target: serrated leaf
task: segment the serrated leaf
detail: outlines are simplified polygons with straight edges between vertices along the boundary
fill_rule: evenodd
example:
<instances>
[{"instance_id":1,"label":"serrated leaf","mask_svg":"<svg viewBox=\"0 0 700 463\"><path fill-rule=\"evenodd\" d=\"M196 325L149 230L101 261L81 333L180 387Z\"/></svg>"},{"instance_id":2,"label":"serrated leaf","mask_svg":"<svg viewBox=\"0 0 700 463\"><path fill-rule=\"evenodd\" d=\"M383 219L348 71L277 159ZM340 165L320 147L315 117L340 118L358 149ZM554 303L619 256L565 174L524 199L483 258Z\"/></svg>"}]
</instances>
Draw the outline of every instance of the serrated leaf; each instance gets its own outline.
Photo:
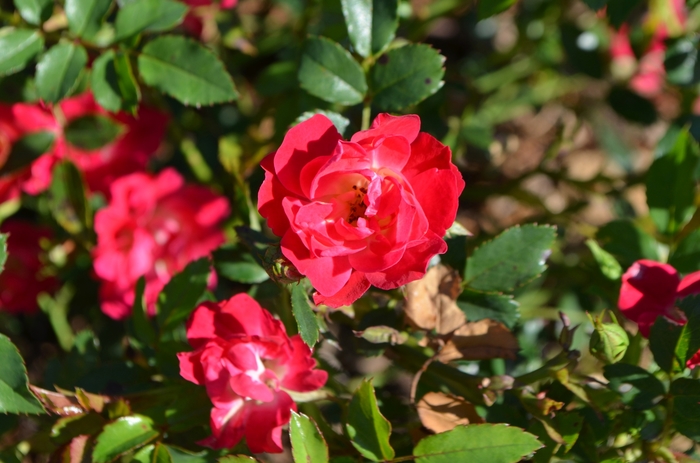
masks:
<instances>
[{"instance_id":1,"label":"serrated leaf","mask_svg":"<svg viewBox=\"0 0 700 463\"><path fill-rule=\"evenodd\" d=\"M141 98L140 91L135 79L128 57L124 53L108 50L95 60L92 66L91 79L91 88L96 100L102 107L111 112L125 111L134 112Z\"/></svg>"},{"instance_id":2,"label":"serrated leaf","mask_svg":"<svg viewBox=\"0 0 700 463\"><path fill-rule=\"evenodd\" d=\"M306 291L302 284L291 284L291 296L292 310L298 326L300 334L305 343L311 347L318 341L319 331L318 323L314 312L310 305Z\"/></svg>"},{"instance_id":3,"label":"serrated leaf","mask_svg":"<svg viewBox=\"0 0 700 463\"><path fill-rule=\"evenodd\" d=\"M19 352L9 338L0 333L0 357L2 360L0 363L0 413L23 414L40 414L45 412L44 408L34 395L30 392L26 369L22 358Z\"/></svg>"},{"instance_id":4,"label":"serrated leaf","mask_svg":"<svg viewBox=\"0 0 700 463\"><path fill-rule=\"evenodd\" d=\"M673 423L677 431L695 441L700 441L700 380L696 379L680 378L672 382L669 390L673 401L672 414Z\"/></svg>"},{"instance_id":5,"label":"serrated leaf","mask_svg":"<svg viewBox=\"0 0 700 463\"><path fill-rule=\"evenodd\" d=\"M93 36L99 31L104 17L110 8L112 0L66 0L64 10L67 18L70 31L80 37L89 38Z\"/></svg>"},{"instance_id":6,"label":"serrated leaf","mask_svg":"<svg viewBox=\"0 0 700 463\"><path fill-rule=\"evenodd\" d=\"M398 0L341 0L342 9L351 43L358 54L366 58L373 54L381 51L393 40L398 24Z\"/></svg>"},{"instance_id":7,"label":"serrated leaf","mask_svg":"<svg viewBox=\"0 0 700 463\"><path fill-rule=\"evenodd\" d=\"M483 291L498 291L509 292L529 282L543 272L546 268L546 260L550 254L556 235L556 228L549 226L525 225L513 227L505 231L492 240L477 248L468 259L465 274L465 284L470 288Z\"/></svg>"},{"instance_id":8,"label":"serrated leaf","mask_svg":"<svg viewBox=\"0 0 700 463\"><path fill-rule=\"evenodd\" d=\"M478 9L478 15L479 19L483 19L488 18L504 11L508 9L514 5L517 0L479 0Z\"/></svg>"},{"instance_id":9,"label":"serrated leaf","mask_svg":"<svg viewBox=\"0 0 700 463\"><path fill-rule=\"evenodd\" d=\"M635 365L620 363L605 365L604 370L604 377L609 380L608 388L621 394L621 398L623 403L631 405L635 410L644 410L652 408L657 401L665 394L665 390L664 386L655 376L644 369Z\"/></svg>"},{"instance_id":10,"label":"serrated leaf","mask_svg":"<svg viewBox=\"0 0 700 463\"><path fill-rule=\"evenodd\" d=\"M601 271L605 277L611 280L618 280L622 274L622 268L618 261L609 253L602 248L600 246L596 241L590 239L586 241L587 248L589 248Z\"/></svg>"},{"instance_id":11,"label":"serrated leaf","mask_svg":"<svg viewBox=\"0 0 700 463\"><path fill-rule=\"evenodd\" d=\"M131 415L119 418L104 427L102 432L97 436L95 445L93 450L92 458L95 463L108 463L114 460L121 455L138 448L144 445L158 437L159 432L153 429L153 422L150 418L140 415Z\"/></svg>"},{"instance_id":12,"label":"serrated leaf","mask_svg":"<svg viewBox=\"0 0 700 463\"><path fill-rule=\"evenodd\" d=\"M381 110L396 111L419 103L439 90L443 85L444 70L443 66L445 58L434 49L427 45L421 44L412 44L391 50L379 57L370 72L370 84L373 104Z\"/></svg>"},{"instance_id":13,"label":"serrated leaf","mask_svg":"<svg viewBox=\"0 0 700 463\"><path fill-rule=\"evenodd\" d=\"M700 150L697 143L686 129L679 135L672 149L653 162L649 169L646 182L647 192L647 201L650 211L650 215L660 232L671 235L678 232L692 216L695 209L694 199L695 195L695 184L694 173L700 157Z\"/></svg>"},{"instance_id":14,"label":"serrated leaf","mask_svg":"<svg viewBox=\"0 0 700 463\"><path fill-rule=\"evenodd\" d=\"M48 194L51 213L59 224L67 231L72 234L77 234L92 228L92 212L86 194L87 187L80 170L70 160L63 160L56 165L52 172L52 179Z\"/></svg>"},{"instance_id":15,"label":"serrated leaf","mask_svg":"<svg viewBox=\"0 0 700 463\"><path fill-rule=\"evenodd\" d=\"M50 150L53 145L55 138L55 134L49 131L42 131L40 132L34 132L24 135L13 143L10 153L4 164L0 166L0 176L9 174L21 169L29 166L35 160Z\"/></svg>"},{"instance_id":16,"label":"serrated leaf","mask_svg":"<svg viewBox=\"0 0 700 463\"><path fill-rule=\"evenodd\" d=\"M321 114L327 117L334 125L340 134L343 135L350 123L349 119L346 118L340 114L332 111L318 110L312 111L307 111L303 113L296 119L292 125L296 125L304 121L309 119L317 114Z\"/></svg>"},{"instance_id":17,"label":"serrated leaf","mask_svg":"<svg viewBox=\"0 0 700 463\"><path fill-rule=\"evenodd\" d=\"M536 437L518 428L502 424L474 424L476 425L459 426L450 431L427 437L421 440L414 449L413 454L416 458L416 463L452 463L466 461L497 463L516 463L543 446Z\"/></svg>"},{"instance_id":18,"label":"serrated leaf","mask_svg":"<svg viewBox=\"0 0 700 463\"><path fill-rule=\"evenodd\" d=\"M129 3L122 7L117 14L115 25L115 40L118 41L129 38L146 30L155 31L162 31L171 29L181 23L189 8L184 4L176 1L166 0L140 0L135 2Z\"/></svg>"},{"instance_id":19,"label":"serrated leaf","mask_svg":"<svg viewBox=\"0 0 700 463\"><path fill-rule=\"evenodd\" d=\"M201 258L187 265L184 270L171 278L159 295L157 305L157 318L161 333L168 332L188 318L206 289L211 269L209 258Z\"/></svg>"},{"instance_id":20,"label":"serrated leaf","mask_svg":"<svg viewBox=\"0 0 700 463\"><path fill-rule=\"evenodd\" d=\"M516 324L520 316L519 305L512 296L500 294L486 293L465 289L459 296L457 300L457 305L464 313L468 321L473 322L479 321L485 319L491 319L503 323L508 329L512 330Z\"/></svg>"},{"instance_id":21,"label":"serrated leaf","mask_svg":"<svg viewBox=\"0 0 700 463\"><path fill-rule=\"evenodd\" d=\"M374 389L370 381L364 380L354 394L349 406L346 427L347 432L352 444L364 457L374 461L390 460L394 458L395 453L389 442L391 431L391 426L388 420L383 416L379 410L375 395Z\"/></svg>"},{"instance_id":22,"label":"serrated leaf","mask_svg":"<svg viewBox=\"0 0 700 463\"><path fill-rule=\"evenodd\" d=\"M20 71L25 68L29 61L40 52L44 49L44 38L38 31L26 29L18 29L8 28L3 30L0 36L0 76L12 74Z\"/></svg>"},{"instance_id":23,"label":"serrated leaf","mask_svg":"<svg viewBox=\"0 0 700 463\"><path fill-rule=\"evenodd\" d=\"M184 104L205 105L234 101L238 96L232 80L222 63L215 54L195 40L179 36L169 36L165 35L157 38L146 45L138 58L138 69L145 83L156 88L161 91L172 96Z\"/></svg>"},{"instance_id":24,"label":"serrated leaf","mask_svg":"<svg viewBox=\"0 0 700 463\"><path fill-rule=\"evenodd\" d=\"M348 51L332 40L322 37L310 37L305 41L298 76L301 87L311 94L331 103L338 103L346 105L352 105L362 102L367 90L367 86L363 70L353 58Z\"/></svg>"},{"instance_id":25,"label":"serrated leaf","mask_svg":"<svg viewBox=\"0 0 700 463\"><path fill-rule=\"evenodd\" d=\"M290 437L292 448L292 454L295 463L326 463L329 461L328 448L326 443L318 428L313 420L305 415L292 411L292 417L290 423Z\"/></svg>"},{"instance_id":26,"label":"serrated leaf","mask_svg":"<svg viewBox=\"0 0 700 463\"><path fill-rule=\"evenodd\" d=\"M37 64L36 77L36 86L39 97L46 102L55 103L66 97L77 84L79 75L87 63L88 57L86 50L82 46L72 43L59 43L51 48L42 56Z\"/></svg>"},{"instance_id":27,"label":"serrated leaf","mask_svg":"<svg viewBox=\"0 0 700 463\"><path fill-rule=\"evenodd\" d=\"M54 4L53 0L14 0L15 6L23 19L28 23L34 25L38 25L50 18L53 11Z\"/></svg>"}]
</instances>

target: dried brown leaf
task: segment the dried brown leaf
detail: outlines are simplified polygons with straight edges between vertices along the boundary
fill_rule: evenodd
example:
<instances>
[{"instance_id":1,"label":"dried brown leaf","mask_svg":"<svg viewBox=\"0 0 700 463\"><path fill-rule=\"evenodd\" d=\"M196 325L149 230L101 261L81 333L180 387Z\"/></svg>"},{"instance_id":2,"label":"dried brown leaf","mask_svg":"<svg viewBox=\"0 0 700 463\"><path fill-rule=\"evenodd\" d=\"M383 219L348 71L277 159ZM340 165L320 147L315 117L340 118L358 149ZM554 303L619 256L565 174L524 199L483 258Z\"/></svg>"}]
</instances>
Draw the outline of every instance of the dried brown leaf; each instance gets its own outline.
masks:
<instances>
[{"instance_id":1,"label":"dried brown leaf","mask_svg":"<svg viewBox=\"0 0 700 463\"><path fill-rule=\"evenodd\" d=\"M455 395L438 392L429 392L422 397L416 405L421 422L425 427L436 433L447 431L452 429L459 425L464 425L476 423L483 423L484 421L478 414L475 409L474 405Z\"/></svg>"},{"instance_id":2,"label":"dried brown leaf","mask_svg":"<svg viewBox=\"0 0 700 463\"><path fill-rule=\"evenodd\" d=\"M464 324L466 320L464 313L460 310L455 301L461 290L461 281L457 272L442 265L438 265L429 269L425 276L420 280L409 283L406 288L406 301L404 309L407 316L413 324L422 329L431 330L435 329L439 334L449 334Z\"/></svg>"},{"instance_id":3,"label":"dried brown leaf","mask_svg":"<svg viewBox=\"0 0 700 463\"><path fill-rule=\"evenodd\" d=\"M447 341L439 354L438 359L443 362L459 359L472 360L480 360L497 358L514 359L519 349L517 339L502 323L492 320L486 319L476 322L469 322L457 329Z\"/></svg>"}]
</instances>

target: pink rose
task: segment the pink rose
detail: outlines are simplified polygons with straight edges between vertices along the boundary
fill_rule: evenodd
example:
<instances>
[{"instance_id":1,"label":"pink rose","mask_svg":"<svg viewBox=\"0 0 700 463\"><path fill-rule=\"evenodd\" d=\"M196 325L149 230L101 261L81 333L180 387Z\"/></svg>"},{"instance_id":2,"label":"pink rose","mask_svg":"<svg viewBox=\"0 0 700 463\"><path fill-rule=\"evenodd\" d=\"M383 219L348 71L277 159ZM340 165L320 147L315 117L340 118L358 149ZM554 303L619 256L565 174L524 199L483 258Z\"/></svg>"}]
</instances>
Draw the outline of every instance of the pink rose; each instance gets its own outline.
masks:
<instances>
[{"instance_id":1,"label":"pink rose","mask_svg":"<svg viewBox=\"0 0 700 463\"><path fill-rule=\"evenodd\" d=\"M4 270L0 275L0 309L12 313L33 313L37 311L37 295L42 292L53 293L58 287L58 281L53 277L42 273L45 267L40 257L42 252L39 240L51 238L50 230L27 222L15 219L11 219L2 224L0 232L9 233L8 242L8 255Z\"/></svg>"},{"instance_id":2,"label":"pink rose","mask_svg":"<svg viewBox=\"0 0 700 463\"><path fill-rule=\"evenodd\" d=\"M27 133L42 131L52 131L56 138L51 150L32 162L29 166L0 178L0 203L18 197L21 190L30 194L37 194L47 189L51 182L53 168L60 159L70 159L82 170L90 191L103 193L108 196L110 184L117 178L130 173L144 170L150 157L159 147L164 137L168 120L167 115L159 111L144 107L140 108L137 117L124 113L113 114L102 109L95 101L91 93L84 94L63 100L58 106L63 122L58 121L49 109L42 105L15 104L8 107L0 107L0 154L6 150L6 146ZM84 150L70 144L64 135L63 126L81 117L93 115L105 116L122 126L122 132L116 139L104 146L94 150Z\"/></svg>"},{"instance_id":3,"label":"pink rose","mask_svg":"<svg viewBox=\"0 0 700 463\"><path fill-rule=\"evenodd\" d=\"M419 132L421 119L414 115L396 117L380 113L370 129L355 134L350 141L344 141L329 119L322 115L316 115L292 128L277 151L262 161L266 175L258 197L259 211L275 234L281 237L281 251L302 274L308 277L316 290L314 301L334 307L350 304L361 296L371 284L383 289L392 289L422 277L431 258L446 251L447 247L442 238L455 219L459 196L465 184L457 168L452 164L450 149L428 134Z\"/></svg>"},{"instance_id":4,"label":"pink rose","mask_svg":"<svg viewBox=\"0 0 700 463\"><path fill-rule=\"evenodd\" d=\"M286 391L307 392L317 390L325 384L328 375L325 371L313 369L316 365L310 349L297 334L289 339L281 322L275 319L247 294L238 294L227 301L217 303L205 302L194 311L187 324L187 337L194 351L178 354L181 377L205 387L213 405L210 421L213 435L200 443L216 449L233 447L245 436L249 449L254 453L266 452L277 453L282 451L281 428L290 421L291 411L296 409L296 404Z\"/></svg>"},{"instance_id":5,"label":"pink rose","mask_svg":"<svg viewBox=\"0 0 700 463\"><path fill-rule=\"evenodd\" d=\"M695 294L700 294L700 271L692 273L681 279L676 270L670 265L648 260L638 260L628 269L622 277L622 283L618 303L618 307L625 316L638 324L640 332L644 337L648 337L652 326L660 315L680 324L686 324L685 315L676 306L676 300ZM698 354L687 362L689 367L700 363L700 356Z\"/></svg>"},{"instance_id":6,"label":"pink rose","mask_svg":"<svg viewBox=\"0 0 700 463\"><path fill-rule=\"evenodd\" d=\"M143 275L146 280L145 297L149 313L154 314L157 295L174 274L182 270L191 261L205 256L225 241L219 224L230 214L227 200L205 187L185 184L183 179L174 169L167 169L155 176L139 172L115 180L111 188L112 197L108 206L97 212L95 219L95 230L97 234L97 246L93 249L95 274L103 281L100 292L103 312L116 320L130 315L136 282Z\"/></svg>"}]
</instances>

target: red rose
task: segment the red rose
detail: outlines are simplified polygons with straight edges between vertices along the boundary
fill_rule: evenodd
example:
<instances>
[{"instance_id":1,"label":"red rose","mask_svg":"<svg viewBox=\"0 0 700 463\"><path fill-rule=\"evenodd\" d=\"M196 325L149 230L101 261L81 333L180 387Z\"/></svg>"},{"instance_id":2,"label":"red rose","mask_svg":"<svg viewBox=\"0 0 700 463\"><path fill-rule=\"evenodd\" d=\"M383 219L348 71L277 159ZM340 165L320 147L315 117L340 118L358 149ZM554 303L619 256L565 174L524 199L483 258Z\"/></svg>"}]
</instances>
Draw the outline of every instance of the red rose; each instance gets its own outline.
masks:
<instances>
[{"instance_id":1,"label":"red rose","mask_svg":"<svg viewBox=\"0 0 700 463\"><path fill-rule=\"evenodd\" d=\"M164 137L168 119L165 113L145 107L140 108L137 117L124 113L113 114L106 111L96 103L91 93L87 93L63 100L57 107L62 117L59 123L50 110L41 105L16 104L11 106L0 106L0 161L4 152L8 154L12 143L25 134L40 131L52 131L56 138L51 150L34 161L31 165L0 178L0 203L15 198L22 191L32 194L37 194L47 189L51 182L53 168L60 159L70 159L83 171L89 189L94 192L101 192L108 196L110 184L117 178L130 173L144 170L149 158L159 147ZM122 132L115 140L95 150L84 150L70 144L64 136L63 126L81 117L95 115L105 116L122 126Z\"/></svg>"},{"instance_id":2,"label":"red rose","mask_svg":"<svg viewBox=\"0 0 700 463\"><path fill-rule=\"evenodd\" d=\"M640 332L644 337L648 337L652 326L660 315L680 324L686 324L685 315L676 306L676 300L695 294L700 294L700 271L692 273L681 279L675 269L670 265L648 260L638 260L628 269L622 277L622 283L618 303L618 307L625 316L638 324ZM697 355L688 361L689 367L700 363L700 355Z\"/></svg>"},{"instance_id":3,"label":"red rose","mask_svg":"<svg viewBox=\"0 0 700 463\"><path fill-rule=\"evenodd\" d=\"M191 35L196 37L209 36L212 34L204 33L207 24L212 25L216 30L216 15L218 8L225 9L229 9L234 8L237 4L239 0L222 0L218 3L211 0L184 0L184 3L190 6L190 10L185 17L183 21L183 28ZM205 9L199 7L210 7ZM207 39L211 37L202 37Z\"/></svg>"},{"instance_id":4,"label":"red rose","mask_svg":"<svg viewBox=\"0 0 700 463\"><path fill-rule=\"evenodd\" d=\"M37 311L37 295L42 292L52 293L58 288L58 282L54 277L42 274L44 266L40 258L42 251L40 240L50 238L51 234L49 229L39 227L31 223L14 219L10 219L0 227L0 232L9 233L8 242L8 255L5 267L0 276L0 309L12 313L32 313Z\"/></svg>"},{"instance_id":5,"label":"red rose","mask_svg":"<svg viewBox=\"0 0 700 463\"><path fill-rule=\"evenodd\" d=\"M422 277L431 258L446 251L446 245L442 238L454 221L464 181L452 162L450 149L428 134L419 132L421 119L414 115L397 117L380 113L370 129L356 134L348 141L343 140L329 119L322 115L316 115L292 128L277 151L262 161L266 175L258 197L259 211L275 234L281 237L281 251L303 275L308 277L316 290L315 301L334 307L350 304L361 296L371 284L383 289L392 289Z\"/></svg>"},{"instance_id":6,"label":"red rose","mask_svg":"<svg viewBox=\"0 0 700 463\"><path fill-rule=\"evenodd\" d=\"M191 261L207 255L225 240L219 224L229 215L228 200L201 186L185 185L182 177L174 169L167 169L156 176L140 173L131 174L114 181L111 189L112 197L108 206L97 212L95 219L95 230L97 234L97 245L94 250L94 271L103 282L100 292L103 312L113 318L124 318L130 314L136 282L143 274L147 280L145 296L149 313L154 314L157 295L174 274L181 270Z\"/></svg>"},{"instance_id":7,"label":"red rose","mask_svg":"<svg viewBox=\"0 0 700 463\"><path fill-rule=\"evenodd\" d=\"M291 412L297 406L286 391L308 392L316 390L326 384L327 372L316 369L311 351L298 334L289 339L281 322L275 319L247 294L239 294L226 301L219 303L205 302L194 311L187 324L187 338L195 351L178 354L181 376L194 383L205 386L214 407L211 412L211 426L213 435L199 443L215 448L233 448L245 435L249 449L254 453L282 451L281 428L290 421Z\"/></svg>"}]
</instances>

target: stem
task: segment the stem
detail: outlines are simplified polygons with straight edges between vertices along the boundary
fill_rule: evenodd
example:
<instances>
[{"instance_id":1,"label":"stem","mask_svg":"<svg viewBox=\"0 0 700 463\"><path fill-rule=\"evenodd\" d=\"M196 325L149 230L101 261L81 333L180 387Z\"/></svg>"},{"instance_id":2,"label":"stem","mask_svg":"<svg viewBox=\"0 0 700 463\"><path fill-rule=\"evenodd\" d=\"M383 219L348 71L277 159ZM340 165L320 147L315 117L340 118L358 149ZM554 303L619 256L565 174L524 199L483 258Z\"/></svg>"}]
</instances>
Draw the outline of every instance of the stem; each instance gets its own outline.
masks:
<instances>
[{"instance_id":1,"label":"stem","mask_svg":"<svg viewBox=\"0 0 700 463\"><path fill-rule=\"evenodd\" d=\"M362 114L362 121L361 130L365 130L369 129L371 116L371 105L369 102L365 102Z\"/></svg>"}]
</instances>

